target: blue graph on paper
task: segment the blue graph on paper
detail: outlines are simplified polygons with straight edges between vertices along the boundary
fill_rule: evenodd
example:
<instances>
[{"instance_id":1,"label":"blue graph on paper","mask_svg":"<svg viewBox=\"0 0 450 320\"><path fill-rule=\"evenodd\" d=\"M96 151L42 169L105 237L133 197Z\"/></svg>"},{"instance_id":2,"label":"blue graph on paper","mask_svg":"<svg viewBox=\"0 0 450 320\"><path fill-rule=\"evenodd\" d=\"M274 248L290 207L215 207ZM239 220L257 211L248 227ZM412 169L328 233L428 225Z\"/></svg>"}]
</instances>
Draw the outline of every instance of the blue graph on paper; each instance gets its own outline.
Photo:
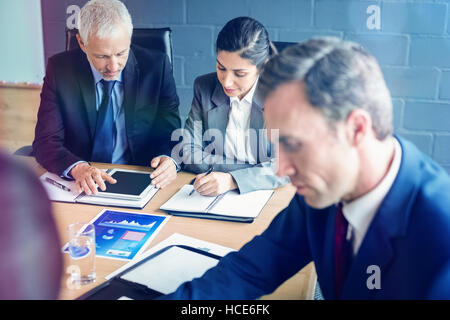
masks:
<instances>
[{"instance_id":1,"label":"blue graph on paper","mask_svg":"<svg viewBox=\"0 0 450 320\"><path fill-rule=\"evenodd\" d=\"M139 251L144 248L152 236L160 227L166 217L148 214L142 214L109 210L105 210L93 223L95 227L96 235L96 256L125 259L129 260L134 258Z\"/></svg>"},{"instance_id":2,"label":"blue graph on paper","mask_svg":"<svg viewBox=\"0 0 450 320\"><path fill-rule=\"evenodd\" d=\"M154 219L143 216L133 215L128 217L132 219L128 219L122 214L117 215L111 212L110 211L108 215L103 216L101 220L98 224L100 226L107 227L122 228L131 230L146 231L150 231L156 222Z\"/></svg>"},{"instance_id":3,"label":"blue graph on paper","mask_svg":"<svg viewBox=\"0 0 450 320\"><path fill-rule=\"evenodd\" d=\"M167 218L163 216L148 214L144 213L140 214L129 212L114 211L110 210L106 210L90 222L95 226L95 236L96 240L95 251L95 256L100 257L113 258L129 260L133 259L138 253L142 251L161 228L164 222ZM63 248L63 252L69 253L69 247L67 243ZM85 252L77 252L76 256L85 254Z\"/></svg>"}]
</instances>

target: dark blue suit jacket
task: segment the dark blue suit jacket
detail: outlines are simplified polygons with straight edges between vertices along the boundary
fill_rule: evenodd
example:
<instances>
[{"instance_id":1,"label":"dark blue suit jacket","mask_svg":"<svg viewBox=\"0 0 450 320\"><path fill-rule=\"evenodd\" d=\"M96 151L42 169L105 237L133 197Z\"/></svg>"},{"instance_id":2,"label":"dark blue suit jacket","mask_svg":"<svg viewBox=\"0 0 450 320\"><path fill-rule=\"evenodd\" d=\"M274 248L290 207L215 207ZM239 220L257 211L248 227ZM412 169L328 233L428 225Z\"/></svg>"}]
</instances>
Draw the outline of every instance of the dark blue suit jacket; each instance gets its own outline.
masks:
<instances>
[{"instance_id":1,"label":"dark blue suit jacket","mask_svg":"<svg viewBox=\"0 0 450 320\"><path fill-rule=\"evenodd\" d=\"M342 295L342 299L450 299L450 178L446 172L409 142L399 139L403 151L400 169L392 187L383 201L370 226L358 252L353 261ZM335 205L321 210L310 208L301 196L295 196L288 207L275 218L267 230L245 245L240 251L229 254L214 268L205 273L203 277L181 285L175 293L164 297L170 299L253 299L272 292L281 284L310 262L314 261L320 286L325 299L335 299L334 253ZM369 289L367 282L375 273L367 268L374 265L380 268L380 289Z\"/></svg>"},{"instance_id":2,"label":"dark blue suit jacket","mask_svg":"<svg viewBox=\"0 0 450 320\"><path fill-rule=\"evenodd\" d=\"M33 148L37 161L49 171L60 174L72 164L81 160L90 161L94 138L97 114L95 99L95 86L91 68L84 52L79 49L57 54L49 59L43 85ZM132 45L126 66L122 72L124 85L124 98L123 105L125 117L125 124L131 164L148 166L152 158L159 155L170 155L175 142L171 141L171 132L181 126L178 107L179 101L170 63L166 55L161 52L145 49Z\"/></svg>"}]
</instances>

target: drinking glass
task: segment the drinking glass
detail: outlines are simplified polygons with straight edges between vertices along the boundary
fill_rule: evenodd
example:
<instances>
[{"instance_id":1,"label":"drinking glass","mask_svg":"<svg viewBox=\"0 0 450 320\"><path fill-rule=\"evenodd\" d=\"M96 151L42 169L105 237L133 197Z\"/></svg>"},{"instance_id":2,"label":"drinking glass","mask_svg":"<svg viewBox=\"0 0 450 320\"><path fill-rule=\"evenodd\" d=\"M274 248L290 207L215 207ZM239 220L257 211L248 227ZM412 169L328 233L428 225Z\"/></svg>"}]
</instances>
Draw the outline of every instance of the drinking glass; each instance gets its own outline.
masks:
<instances>
[{"instance_id":1,"label":"drinking glass","mask_svg":"<svg viewBox=\"0 0 450 320\"><path fill-rule=\"evenodd\" d=\"M71 276L71 281L74 286L88 284L94 282L96 278L95 259L95 228L93 224L78 222L68 226L69 240L68 244L70 259L70 264L69 268Z\"/></svg>"}]
</instances>

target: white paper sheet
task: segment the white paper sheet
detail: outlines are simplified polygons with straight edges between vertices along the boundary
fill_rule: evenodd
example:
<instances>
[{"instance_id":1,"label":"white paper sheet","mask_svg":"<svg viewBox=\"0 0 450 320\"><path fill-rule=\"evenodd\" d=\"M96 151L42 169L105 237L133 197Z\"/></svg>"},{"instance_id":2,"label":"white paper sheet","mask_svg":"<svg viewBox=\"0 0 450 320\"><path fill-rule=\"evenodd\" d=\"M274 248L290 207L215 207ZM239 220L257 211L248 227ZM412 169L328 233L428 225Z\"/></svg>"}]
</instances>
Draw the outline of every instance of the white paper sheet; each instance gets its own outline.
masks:
<instances>
[{"instance_id":1,"label":"white paper sheet","mask_svg":"<svg viewBox=\"0 0 450 320\"><path fill-rule=\"evenodd\" d=\"M135 257L134 259L115 271L105 277L108 280L137 263L143 259L165 247L172 245L184 245L192 247L198 249L203 250L222 257L231 252L236 250L230 248L191 237L179 233L175 233L170 236L153 247L140 255Z\"/></svg>"},{"instance_id":2,"label":"white paper sheet","mask_svg":"<svg viewBox=\"0 0 450 320\"><path fill-rule=\"evenodd\" d=\"M209 213L231 216L242 217L248 217L253 218L257 217L273 193L273 190L260 190L256 191L243 194L239 194L234 191L226 193L222 199L216 203Z\"/></svg>"},{"instance_id":3,"label":"white paper sheet","mask_svg":"<svg viewBox=\"0 0 450 320\"><path fill-rule=\"evenodd\" d=\"M75 181L68 181L63 179L57 175L49 172L45 172L40 178L41 181L48 195L50 200L56 201L69 202L74 202L75 198L80 194L76 190L76 185ZM69 188L72 191L66 191L58 187L51 184L45 180L47 177L54 180L59 183Z\"/></svg>"},{"instance_id":4,"label":"white paper sheet","mask_svg":"<svg viewBox=\"0 0 450 320\"><path fill-rule=\"evenodd\" d=\"M160 190L156 188L152 188L146 195L145 197L139 200L129 200L117 198L107 198L91 196L85 196L81 198L78 198L77 202L81 203L101 205L109 206L130 207L142 207Z\"/></svg>"},{"instance_id":5,"label":"white paper sheet","mask_svg":"<svg viewBox=\"0 0 450 320\"><path fill-rule=\"evenodd\" d=\"M176 290L178 286L185 282L201 276L209 269L215 266L219 260L187 250L177 247L173 247L144 263L122 276L121 278L128 281L141 284L164 294L168 294Z\"/></svg>"},{"instance_id":6,"label":"white paper sheet","mask_svg":"<svg viewBox=\"0 0 450 320\"><path fill-rule=\"evenodd\" d=\"M240 194L236 191L230 191L217 197L213 197L203 196L196 192L191 195L188 194L193 190L193 185L184 185L179 191L159 208L163 210L185 212L201 213L203 212L213 214L237 217L253 218L257 217L270 198L274 191L272 190L261 190ZM215 203L210 206L210 204L215 201Z\"/></svg>"},{"instance_id":7,"label":"white paper sheet","mask_svg":"<svg viewBox=\"0 0 450 320\"><path fill-rule=\"evenodd\" d=\"M209 205L214 201L216 197L201 196L196 190L192 195L189 195L193 189L193 185L186 184L173 196L165 203L161 207L162 210L167 210L191 212L204 212Z\"/></svg>"}]
</instances>

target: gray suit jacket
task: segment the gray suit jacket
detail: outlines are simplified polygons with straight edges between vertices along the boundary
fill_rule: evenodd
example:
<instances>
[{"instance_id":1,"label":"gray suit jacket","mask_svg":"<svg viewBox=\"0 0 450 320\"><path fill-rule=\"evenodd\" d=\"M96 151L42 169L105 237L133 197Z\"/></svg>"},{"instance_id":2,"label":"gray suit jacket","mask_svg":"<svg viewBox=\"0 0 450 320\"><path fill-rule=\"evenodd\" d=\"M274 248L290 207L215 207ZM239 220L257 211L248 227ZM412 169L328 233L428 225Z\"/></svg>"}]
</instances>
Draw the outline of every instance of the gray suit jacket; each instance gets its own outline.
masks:
<instances>
[{"instance_id":1,"label":"gray suit jacket","mask_svg":"<svg viewBox=\"0 0 450 320\"><path fill-rule=\"evenodd\" d=\"M239 162L235 159L225 158L224 144L230 108L230 99L225 94L215 72L198 77L194 84L194 96L191 109L185 126L182 150L182 160L185 170L197 173L205 172L210 165L214 165L214 171L229 172L236 181L240 194L261 189L273 189L289 182L289 177L277 177L274 170L275 159L265 132L265 123L263 115L263 106L255 92L250 116L251 146L252 155L257 160L257 164Z\"/></svg>"}]
</instances>

